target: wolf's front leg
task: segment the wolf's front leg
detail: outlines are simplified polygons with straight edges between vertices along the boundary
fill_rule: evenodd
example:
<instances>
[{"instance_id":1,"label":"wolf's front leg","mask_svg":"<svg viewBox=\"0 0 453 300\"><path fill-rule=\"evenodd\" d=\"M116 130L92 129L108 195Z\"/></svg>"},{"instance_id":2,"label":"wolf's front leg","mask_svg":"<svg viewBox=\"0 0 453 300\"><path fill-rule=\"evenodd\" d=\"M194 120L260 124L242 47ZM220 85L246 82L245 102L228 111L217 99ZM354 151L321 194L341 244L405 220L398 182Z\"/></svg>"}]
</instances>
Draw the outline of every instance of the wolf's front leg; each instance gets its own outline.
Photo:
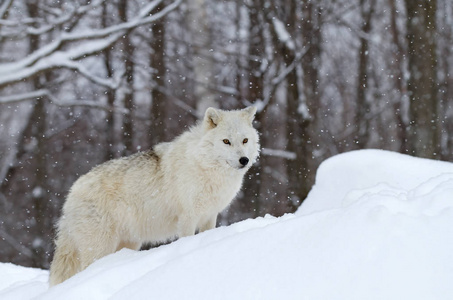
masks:
<instances>
[{"instance_id":1,"label":"wolf's front leg","mask_svg":"<svg viewBox=\"0 0 453 300\"><path fill-rule=\"evenodd\" d=\"M178 238L194 235L196 231L196 222L194 222L194 219L192 215L185 215L187 216L180 217L178 220L177 228L178 232L177 231Z\"/></svg>"},{"instance_id":2,"label":"wolf's front leg","mask_svg":"<svg viewBox=\"0 0 453 300\"><path fill-rule=\"evenodd\" d=\"M199 232L204 232L204 231L212 229L216 227L216 225L217 215L215 215L209 219L208 220L207 222L200 224L199 228Z\"/></svg>"}]
</instances>

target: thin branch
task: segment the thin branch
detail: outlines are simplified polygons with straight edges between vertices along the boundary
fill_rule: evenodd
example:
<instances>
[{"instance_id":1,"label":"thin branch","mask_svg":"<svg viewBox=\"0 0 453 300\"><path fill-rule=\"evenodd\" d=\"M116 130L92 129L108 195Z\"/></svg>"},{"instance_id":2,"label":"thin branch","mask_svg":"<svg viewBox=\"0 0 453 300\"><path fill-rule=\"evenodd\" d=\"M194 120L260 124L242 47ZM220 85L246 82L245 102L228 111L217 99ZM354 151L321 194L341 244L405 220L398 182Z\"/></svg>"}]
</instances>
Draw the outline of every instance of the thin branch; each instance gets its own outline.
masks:
<instances>
[{"instance_id":1,"label":"thin branch","mask_svg":"<svg viewBox=\"0 0 453 300\"><path fill-rule=\"evenodd\" d=\"M4 0L0 7L0 19L4 19L7 14L8 11L13 1L14 0Z\"/></svg>"},{"instance_id":2,"label":"thin branch","mask_svg":"<svg viewBox=\"0 0 453 300\"><path fill-rule=\"evenodd\" d=\"M31 35L41 35L47 33L64 24L70 21L75 21L79 19L88 12L101 5L105 0L98 0L96 1L90 1L89 4L80 6L75 9L64 15L56 15L59 16L55 18L54 21L41 27L36 28L32 27L27 27L26 32Z\"/></svg>"},{"instance_id":3,"label":"thin branch","mask_svg":"<svg viewBox=\"0 0 453 300\"><path fill-rule=\"evenodd\" d=\"M12 236L2 229L0 229L0 235L4 241L8 243L9 244L20 253L28 257L32 258L34 253L25 246L19 242Z\"/></svg>"},{"instance_id":4,"label":"thin branch","mask_svg":"<svg viewBox=\"0 0 453 300\"><path fill-rule=\"evenodd\" d=\"M36 90L36 91L19 94L16 94L8 96L4 96L0 97L0 104L15 103L26 101L32 99L42 98L43 97L48 95L48 91L44 89L40 89L42 90Z\"/></svg>"},{"instance_id":5,"label":"thin branch","mask_svg":"<svg viewBox=\"0 0 453 300\"><path fill-rule=\"evenodd\" d=\"M124 114L128 114L131 112L127 109L122 107L117 106L113 106L113 107L99 103L98 101L93 100L85 101L81 100L63 101L55 101L55 97L52 102L56 105L62 107L74 107L78 106L81 107L85 107L103 110L106 111L112 111L118 113Z\"/></svg>"},{"instance_id":6,"label":"thin branch","mask_svg":"<svg viewBox=\"0 0 453 300\"><path fill-rule=\"evenodd\" d=\"M299 64L300 61L307 52L305 49L304 51L296 53L295 57L289 66L285 66L283 70L279 71L278 75L270 80L265 80L267 81L266 86L268 88L268 92L264 93L264 99L260 101L256 101L253 105L257 106L259 112L261 112L269 103L277 88L286 78ZM252 103L245 103L246 105L250 105Z\"/></svg>"},{"instance_id":7,"label":"thin branch","mask_svg":"<svg viewBox=\"0 0 453 300\"><path fill-rule=\"evenodd\" d=\"M297 156L296 157L296 153L284 150L277 149L263 148L261 150L261 154L263 155L277 157L283 158L289 160L295 160Z\"/></svg>"},{"instance_id":8,"label":"thin branch","mask_svg":"<svg viewBox=\"0 0 453 300\"><path fill-rule=\"evenodd\" d=\"M304 50L306 51L296 53L296 55L294 59L289 66L286 66L285 69L282 70L279 75L271 80L271 84L275 86L281 83L296 67L305 54L306 54L307 50Z\"/></svg>"},{"instance_id":9,"label":"thin branch","mask_svg":"<svg viewBox=\"0 0 453 300\"><path fill-rule=\"evenodd\" d=\"M287 49L293 52L297 49L295 43L291 37L291 34L286 30L285 26L282 21L280 21L277 17L273 16L272 18L273 30L276 36L280 43L284 44Z\"/></svg>"},{"instance_id":10,"label":"thin branch","mask_svg":"<svg viewBox=\"0 0 453 300\"><path fill-rule=\"evenodd\" d=\"M53 104L62 107L74 107L78 106L99 109L107 111L112 111L124 114L130 113L129 110L122 107L116 107L118 106L111 107L98 102L94 100L87 101L77 100L68 100L62 101L52 95L47 89L36 90L36 91L19 94L12 95L8 96L0 97L0 104L4 104L17 103L31 100L42 99L42 100L47 99Z\"/></svg>"}]
</instances>

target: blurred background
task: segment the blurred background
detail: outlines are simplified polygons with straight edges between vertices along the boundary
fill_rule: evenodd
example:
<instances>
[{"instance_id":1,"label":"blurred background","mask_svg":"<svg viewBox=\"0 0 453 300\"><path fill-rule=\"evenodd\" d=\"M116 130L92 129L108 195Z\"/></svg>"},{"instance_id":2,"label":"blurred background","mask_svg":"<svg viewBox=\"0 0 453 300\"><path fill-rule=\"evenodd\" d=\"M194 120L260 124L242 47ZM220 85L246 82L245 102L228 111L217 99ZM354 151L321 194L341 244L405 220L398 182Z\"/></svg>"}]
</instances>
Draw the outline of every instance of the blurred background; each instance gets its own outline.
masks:
<instances>
[{"instance_id":1,"label":"blurred background","mask_svg":"<svg viewBox=\"0 0 453 300\"><path fill-rule=\"evenodd\" d=\"M315 181L316 169L323 160L341 152L367 148L387 149L416 156L451 161L453 157L453 81L453 3L449 0L169 0L82 0L66 1L44 0L0 0L0 261L48 269L53 253L54 226L69 188L78 177L104 161L144 150L161 141L169 141L195 123L209 105L229 110L254 105L258 108L255 126L260 132L262 151L259 161L246 176L243 189L233 204L219 216L218 225L226 225L248 218L294 212L301 204Z\"/></svg>"}]
</instances>

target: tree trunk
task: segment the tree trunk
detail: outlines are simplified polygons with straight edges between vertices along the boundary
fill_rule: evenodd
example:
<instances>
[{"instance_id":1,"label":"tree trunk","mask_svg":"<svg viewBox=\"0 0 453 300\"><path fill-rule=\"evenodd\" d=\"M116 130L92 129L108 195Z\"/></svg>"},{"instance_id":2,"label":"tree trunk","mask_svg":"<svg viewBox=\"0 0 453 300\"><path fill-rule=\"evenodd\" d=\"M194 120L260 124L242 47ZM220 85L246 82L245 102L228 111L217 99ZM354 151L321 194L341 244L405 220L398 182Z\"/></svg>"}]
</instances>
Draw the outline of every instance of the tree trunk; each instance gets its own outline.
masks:
<instances>
[{"instance_id":1,"label":"tree trunk","mask_svg":"<svg viewBox=\"0 0 453 300\"><path fill-rule=\"evenodd\" d=\"M442 121L439 125L441 134L440 138L441 144L441 159L447 161L453 161L453 121L451 117L453 114L453 107L452 103L453 95L453 90L451 87L451 66L452 68L451 58L453 54L452 47L451 48L453 37L453 18L453 4L449 1L441 1L438 10L443 13L438 13L438 26L443 29L439 32L437 48L438 46L439 60L438 64L439 70L439 91L443 91L439 93L439 117Z\"/></svg>"},{"instance_id":2,"label":"tree trunk","mask_svg":"<svg viewBox=\"0 0 453 300\"><path fill-rule=\"evenodd\" d=\"M253 0L248 10L250 24L249 27L248 55L251 59L249 61L248 70L252 70L249 74L249 87L247 91L246 99L253 103L263 99L263 75L259 72L262 61L261 60L264 54L264 38L260 18L259 1ZM262 194L261 187L267 183L266 179L269 175L264 172L262 166L266 164L266 157L261 156L258 163L250 170L250 175L251 180L246 181L244 188L244 198L247 204L243 209L251 213L251 217L255 218L259 216L263 213L265 200L268 196ZM260 139L261 145L267 145L267 137L263 129L263 122L264 112L257 114L255 123L261 133Z\"/></svg>"},{"instance_id":3,"label":"tree trunk","mask_svg":"<svg viewBox=\"0 0 453 300\"><path fill-rule=\"evenodd\" d=\"M307 49L302 59L302 63L303 81L301 81L296 68L288 75L287 80L288 89L287 90L287 125L288 139L287 150L296 154L295 160L288 163L288 197L291 201L292 205L297 206L305 199L311 187L314 177L310 162L314 159L313 154L312 127L315 120L320 103L319 86L319 62L321 50L321 22L318 7L313 2L304 0L301 5L303 17L301 26L302 30L302 34L305 38L304 45ZM286 65L292 63L295 58L295 54L285 48L283 55ZM291 14L290 23L295 29L297 26L297 8L295 3L294 7L290 10ZM304 95L299 94L301 89Z\"/></svg>"},{"instance_id":4,"label":"tree trunk","mask_svg":"<svg viewBox=\"0 0 453 300\"><path fill-rule=\"evenodd\" d=\"M128 111L123 117L123 139L125 148L123 154L128 155L134 152L133 145L133 126L134 104L134 64L133 60L134 52L134 46L130 37L130 33L126 34L123 40L124 62L125 73L126 81L126 90L124 96L124 106ZM127 22L128 18L128 0L121 0L118 5L119 16L122 22Z\"/></svg>"},{"instance_id":5,"label":"tree trunk","mask_svg":"<svg viewBox=\"0 0 453 300\"><path fill-rule=\"evenodd\" d=\"M436 27L436 14L437 6L436 0L406 0L407 18L406 27L407 25L408 60L410 77L408 83L408 90L410 102L410 107L409 146L411 154L422 157L429 158L438 158L440 153L439 136L439 123L437 102L438 90L437 82Z\"/></svg>"},{"instance_id":6,"label":"tree trunk","mask_svg":"<svg viewBox=\"0 0 453 300\"><path fill-rule=\"evenodd\" d=\"M310 188L307 182L308 169L307 161L312 158L309 148L309 142L310 140L308 128L310 124L310 120L307 116L303 116L298 113L300 99L297 82L298 82L298 77L295 69L287 76L287 86L288 84L287 94L287 151L297 154L295 160L287 163L288 185L288 199L295 205L299 205L306 197Z\"/></svg>"},{"instance_id":7,"label":"tree trunk","mask_svg":"<svg viewBox=\"0 0 453 300\"><path fill-rule=\"evenodd\" d=\"M114 104L116 98L116 94L115 90L111 89L107 89L106 94L107 99L107 103L110 108L106 113L106 145L105 160L109 160L115 158L115 139L114 114L113 110ZM103 53L104 53L104 63L108 79L113 77L112 56L110 48L106 48ZM102 24L103 28L107 28L109 24L108 23L108 6L107 2L103 2L102 5L103 10L102 15Z\"/></svg>"},{"instance_id":8,"label":"tree trunk","mask_svg":"<svg viewBox=\"0 0 453 300\"><path fill-rule=\"evenodd\" d=\"M47 268L49 262L45 259L46 255L46 245L50 244L52 240L52 228L51 224L53 213L49 199L47 181L47 166L46 133L46 104L44 99L39 99L34 106L30 121L30 142L35 144L31 151L31 157L35 167L33 177L35 181L29 185L32 187L32 202L31 206L36 224L35 228L36 232L32 247L35 255L34 260L34 266L42 268ZM39 1L32 1L27 3L27 7L28 13L31 18L39 18L38 10ZM31 53L39 49L40 40L38 36L30 35L29 42L29 52ZM33 77L32 86L35 91L43 88L41 81L41 76Z\"/></svg>"},{"instance_id":9,"label":"tree trunk","mask_svg":"<svg viewBox=\"0 0 453 300\"><path fill-rule=\"evenodd\" d=\"M401 45L400 36L397 25L397 14L398 10L396 4L396 0L389 0L390 11L391 15L390 24L392 35L394 60L396 64L395 69L395 85L399 95L394 104L394 109L398 128L397 129L397 135L400 142L399 152L404 153L408 152L407 121L407 116L405 115L404 102L407 96L407 89L404 78L404 47Z\"/></svg>"},{"instance_id":10,"label":"tree trunk","mask_svg":"<svg viewBox=\"0 0 453 300\"><path fill-rule=\"evenodd\" d=\"M235 63L236 65L235 84L235 88L237 92L237 96L236 99L238 104L241 104L246 97L244 94L242 87L242 81L244 77L244 73L245 71L243 67L242 56L243 51L242 50L243 46L241 38L241 25L242 27L241 20L242 22L241 14L241 10L243 6L241 5L242 1L236 1L235 6L235 14L236 14L235 18L236 34L235 32L236 44L237 45L236 50L237 54Z\"/></svg>"},{"instance_id":11,"label":"tree trunk","mask_svg":"<svg viewBox=\"0 0 453 300\"><path fill-rule=\"evenodd\" d=\"M194 83L195 84L194 95L197 100L197 114L200 118L203 116L206 109L211 106L216 106L216 97L210 87L215 85L213 73L213 67L212 58L208 57L203 57L203 50L208 49L212 49L212 33L209 24L207 8L209 1L203 0L187 0L188 10L188 17L190 33L193 43L194 55L193 59Z\"/></svg>"},{"instance_id":12,"label":"tree trunk","mask_svg":"<svg viewBox=\"0 0 453 300\"><path fill-rule=\"evenodd\" d=\"M356 144L359 149L365 148L368 142L370 133L370 99L367 99L368 81L368 68L369 54L368 35L371 31L371 22L374 10L376 0L361 0L360 5L362 24L361 32L366 35L360 38L360 46L358 56L359 58L358 69L356 113L355 122L357 132L356 137Z\"/></svg>"},{"instance_id":13,"label":"tree trunk","mask_svg":"<svg viewBox=\"0 0 453 300\"><path fill-rule=\"evenodd\" d=\"M159 20L152 25L152 53L150 57L150 66L152 70L152 85L153 87L151 93L152 98L151 113L151 117L152 123L150 133L150 144L154 145L164 140L166 135L166 125L165 127L167 104L168 100L162 91L165 87L165 75L166 71L165 52L165 18ZM163 8L162 4L157 9L158 12Z\"/></svg>"}]
</instances>

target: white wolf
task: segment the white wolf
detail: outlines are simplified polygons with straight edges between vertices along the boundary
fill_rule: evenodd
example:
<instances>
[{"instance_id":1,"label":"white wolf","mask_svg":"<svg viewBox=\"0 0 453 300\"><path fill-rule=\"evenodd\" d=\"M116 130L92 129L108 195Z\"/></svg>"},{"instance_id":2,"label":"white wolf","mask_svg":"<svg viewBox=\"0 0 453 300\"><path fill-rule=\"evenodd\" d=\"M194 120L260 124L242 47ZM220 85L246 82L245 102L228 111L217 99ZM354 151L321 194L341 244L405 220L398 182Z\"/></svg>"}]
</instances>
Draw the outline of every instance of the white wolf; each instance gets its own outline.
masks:
<instances>
[{"instance_id":1,"label":"white wolf","mask_svg":"<svg viewBox=\"0 0 453 300\"><path fill-rule=\"evenodd\" d=\"M158 144L151 150L104 163L78 179L72 186L63 208L63 213L58 225L55 254L50 268L50 285L58 284L84 269L96 260L125 247L138 250L144 242L164 241L174 237L182 237L195 234L197 229L201 232L215 227L217 214L226 208L240 190L245 173L257 159L259 152L259 140L257 131L252 126L256 108L250 107L242 110L226 111L211 108L207 109L203 120L171 142Z\"/></svg>"}]
</instances>

